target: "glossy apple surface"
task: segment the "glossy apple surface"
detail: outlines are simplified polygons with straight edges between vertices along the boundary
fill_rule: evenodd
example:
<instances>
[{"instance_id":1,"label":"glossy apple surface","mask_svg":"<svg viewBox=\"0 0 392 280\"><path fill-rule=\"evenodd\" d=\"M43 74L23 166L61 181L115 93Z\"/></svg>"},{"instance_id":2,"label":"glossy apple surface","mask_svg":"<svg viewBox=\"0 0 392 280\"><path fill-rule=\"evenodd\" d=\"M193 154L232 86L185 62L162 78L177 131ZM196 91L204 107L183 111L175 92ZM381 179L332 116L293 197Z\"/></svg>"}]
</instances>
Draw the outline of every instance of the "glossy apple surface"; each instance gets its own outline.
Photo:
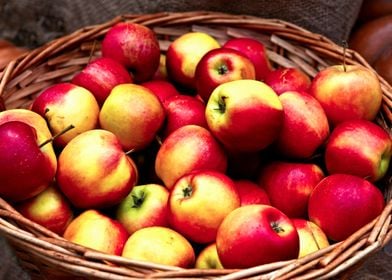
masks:
<instances>
[{"instance_id":1,"label":"glossy apple surface","mask_svg":"<svg viewBox=\"0 0 392 280\"><path fill-rule=\"evenodd\" d=\"M291 91L306 92L308 91L311 85L311 81L310 77L301 70L297 68L293 68L279 67L268 74L265 80L265 84L266 83L279 95L287 91Z\"/></svg>"}]
</instances>

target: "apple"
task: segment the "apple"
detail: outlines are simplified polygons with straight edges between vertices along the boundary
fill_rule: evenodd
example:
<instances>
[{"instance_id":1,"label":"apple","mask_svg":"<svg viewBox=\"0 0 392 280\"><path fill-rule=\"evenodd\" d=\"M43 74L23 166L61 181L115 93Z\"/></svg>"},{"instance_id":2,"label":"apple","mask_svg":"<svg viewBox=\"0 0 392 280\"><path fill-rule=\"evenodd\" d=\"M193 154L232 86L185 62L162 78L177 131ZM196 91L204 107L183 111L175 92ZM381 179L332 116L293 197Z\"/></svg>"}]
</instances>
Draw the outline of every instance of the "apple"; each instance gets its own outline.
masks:
<instances>
[{"instance_id":1,"label":"apple","mask_svg":"<svg viewBox=\"0 0 392 280\"><path fill-rule=\"evenodd\" d=\"M236 187L240 197L241 205L242 206L252 204L264 204L269 205L271 204L268 196L266 192L260 185L255 182L248 179L240 179L234 181Z\"/></svg>"},{"instance_id":2,"label":"apple","mask_svg":"<svg viewBox=\"0 0 392 280\"><path fill-rule=\"evenodd\" d=\"M208 170L198 170L183 176L176 182L170 192L169 201L169 219L171 227L180 233L189 240L200 244L204 244L214 242L218 228L224 218L232 211L240 206L240 198L233 181L227 176L220 172Z\"/></svg>"},{"instance_id":3,"label":"apple","mask_svg":"<svg viewBox=\"0 0 392 280\"><path fill-rule=\"evenodd\" d=\"M213 91L207 104L205 113L208 126L213 134L229 151L244 152L253 152L262 150L271 144L277 137L281 129L283 122L283 107L277 95L269 86L262 82L254 80L235 80L220 85Z\"/></svg>"},{"instance_id":4,"label":"apple","mask_svg":"<svg viewBox=\"0 0 392 280\"><path fill-rule=\"evenodd\" d=\"M256 75L256 79L261 81L265 80L268 74L272 71L272 67L267 54L265 47L263 43L255 39L246 37L240 38L232 38L228 40L224 43L222 47L227 48L234 49L241 52L250 59L253 64L255 68Z\"/></svg>"},{"instance_id":5,"label":"apple","mask_svg":"<svg viewBox=\"0 0 392 280\"><path fill-rule=\"evenodd\" d=\"M307 215L308 203L309 197L316 186L325 176L323 170L317 165L313 163L289 162L275 160L267 164L261 169L258 180L259 185L264 188L270 200L272 206L277 208L291 218L305 218Z\"/></svg>"},{"instance_id":6,"label":"apple","mask_svg":"<svg viewBox=\"0 0 392 280\"><path fill-rule=\"evenodd\" d=\"M331 124L335 126L339 123L348 120L357 119L374 120L381 107L382 97L382 90L377 75L367 68L360 65L333 65L319 71L313 80L310 88L310 92L320 103L324 109Z\"/></svg>"},{"instance_id":7,"label":"apple","mask_svg":"<svg viewBox=\"0 0 392 280\"><path fill-rule=\"evenodd\" d=\"M161 102L162 103L169 97L173 96L174 95L180 95L179 91L176 88L171 82L164 80L150 80L145 82L140 84L140 85L145 87L152 91L158 98Z\"/></svg>"},{"instance_id":8,"label":"apple","mask_svg":"<svg viewBox=\"0 0 392 280\"><path fill-rule=\"evenodd\" d=\"M78 73L72 78L71 83L85 88L91 92L94 96L98 102L100 106L102 105L112 89L114 87L119 84L128 83L132 83L132 78L125 67L117 61L110 58L104 57L99 57L88 63L81 72Z\"/></svg>"},{"instance_id":9,"label":"apple","mask_svg":"<svg viewBox=\"0 0 392 280\"><path fill-rule=\"evenodd\" d=\"M124 246L129 236L124 227L118 222L96 210L90 209L82 212L74 219L71 222L67 227L63 235L64 238L69 241L83 246L109 254L117 255L121 255Z\"/></svg>"},{"instance_id":10,"label":"apple","mask_svg":"<svg viewBox=\"0 0 392 280\"><path fill-rule=\"evenodd\" d=\"M165 227L154 226L140 229L131 235L126 242L122 254L123 257L135 260L144 261L160 264L180 267L185 268L190 268L194 266L195 258L195 254L192 246L187 239L177 232L172 229Z\"/></svg>"},{"instance_id":11,"label":"apple","mask_svg":"<svg viewBox=\"0 0 392 280\"><path fill-rule=\"evenodd\" d=\"M294 91L288 91L281 94L279 98L283 106L284 117L283 126L274 144L275 144L276 149L281 155L292 158L301 159L309 158L314 155L317 150L318 149L323 146L329 135L330 131L328 119L320 103L312 96L306 93L301 93Z\"/></svg>"},{"instance_id":12,"label":"apple","mask_svg":"<svg viewBox=\"0 0 392 280\"><path fill-rule=\"evenodd\" d=\"M195 125L186 125L179 128L169 135L163 142L157 153L155 161L155 171L157 175L168 189L172 189L175 182L184 175L198 169L208 169L221 172L225 172L227 167L227 156L224 150L218 141L214 137L208 129Z\"/></svg>"},{"instance_id":13,"label":"apple","mask_svg":"<svg viewBox=\"0 0 392 280\"><path fill-rule=\"evenodd\" d=\"M45 151L40 147L40 143L37 136L37 130L28 124L21 121L10 121L0 124L0 182L0 195L4 198L13 201L21 201L32 197L38 194L48 187L50 183L54 180L57 166L57 160L52 158L53 154L53 150L49 150Z\"/></svg>"},{"instance_id":14,"label":"apple","mask_svg":"<svg viewBox=\"0 0 392 280\"><path fill-rule=\"evenodd\" d=\"M199 99L194 96L184 95L175 95L170 97L169 97L163 102L163 106L165 110L166 120L160 135L165 138L171 133L180 127L187 125L198 125L203 127L208 128L205 116L205 103Z\"/></svg>"},{"instance_id":15,"label":"apple","mask_svg":"<svg viewBox=\"0 0 392 280\"><path fill-rule=\"evenodd\" d=\"M219 259L218 253L217 252L216 243L211 243L203 248L199 254L197 255L195 263L195 268L200 269L223 269L223 267Z\"/></svg>"},{"instance_id":16,"label":"apple","mask_svg":"<svg viewBox=\"0 0 392 280\"><path fill-rule=\"evenodd\" d=\"M75 207L83 209L92 208L99 208L113 206L118 203L128 195L137 181L137 169L135 164L132 159L125 154L117 137L111 132L101 129L95 129L82 133L69 142L61 152L58 158L58 170L56 175L56 179L60 189Z\"/></svg>"},{"instance_id":17,"label":"apple","mask_svg":"<svg viewBox=\"0 0 392 280\"><path fill-rule=\"evenodd\" d=\"M220 44L215 38L208 34L203 32L188 32L178 37L170 44L166 53L166 66L168 78L180 86L187 89L196 89L195 78L195 72L197 65L203 56L209 51L213 49L220 48Z\"/></svg>"},{"instance_id":18,"label":"apple","mask_svg":"<svg viewBox=\"0 0 392 280\"><path fill-rule=\"evenodd\" d=\"M256 77L254 64L243 54L236 50L228 48L218 48L209 51L203 56L197 65L195 71L195 79L197 94L206 102L207 102L213 90L219 85L229 81L244 79L255 79Z\"/></svg>"},{"instance_id":19,"label":"apple","mask_svg":"<svg viewBox=\"0 0 392 280\"><path fill-rule=\"evenodd\" d=\"M160 59L158 68L155 73L151 79L152 80L168 80L168 78L166 66L166 55L163 53L160 54Z\"/></svg>"},{"instance_id":20,"label":"apple","mask_svg":"<svg viewBox=\"0 0 392 280\"><path fill-rule=\"evenodd\" d=\"M301 258L309 254L329 246L329 241L327 237L321 228L314 223L308 220L304 219L294 218L292 220L297 230L299 237L300 243L300 247L299 254L298 258Z\"/></svg>"},{"instance_id":21,"label":"apple","mask_svg":"<svg viewBox=\"0 0 392 280\"><path fill-rule=\"evenodd\" d=\"M268 205L253 204L242 206L234 210L224 219L219 228L217 234L216 243L218 255L223 267L228 269L233 268L239 269L252 267L264 264L292 259L297 259L299 251L299 237L296 229L292 221L282 212L276 208Z\"/></svg>"},{"instance_id":22,"label":"apple","mask_svg":"<svg viewBox=\"0 0 392 280\"><path fill-rule=\"evenodd\" d=\"M279 95L287 91L292 91L307 92L311 85L311 80L309 76L304 73L304 72L297 68L291 67L285 68L287 67L279 67L268 74L265 80L265 84L266 83Z\"/></svg>"},{"instance_id":23,"label":"apple","mask_svg":"<svg viewBox=\"0 0 392 280\"><path fill-rule=\"evenodd\" d=\"M332 132L326 145L325 154L325 163L327 171L331 174L342 173L350 174L359 176L373 182L377 181L384 177L389 167L390 161L392 154L392 141L390 136L383 128L372 122L365 120L352 120L339 123Z\"/></svg>"},{"instance_id":24,"label":"apple","mask_svg":"<svg viewBox=\"0 0 392 280\"><path fill-rule=\"evenodd\" d=\"M54 144L60 147L64 147L69 141L82 132L96 128L98 124L99 106L93 94L88 90L82 87L67 82L63 83L58 83L48 87L37 97L32 104L31 110L39 114L47 120L50 129L54 135L61 132L71 124L74 128L61 135L54 140Z\"/></svg>"},{"instance_id":25,"label":"apple","mask_svg":"<svg viewBox=\"0 0 392 280\"><path fill-rule=\"evenodd\" d=\"M146 26L137 23L129 22L120 22L111 27L105 35L102 41L102 56L105 57L111 58L124 65L127 69L131 71L136 82L143 82L151 79L158 69L160 62L160 49L158 40L153 30Z\"/></svg>"},{"instance_id":26,"label":"apple","mask_svg":"<svg viewBox=\"0 0 392 280\"><path fill-rule=\"evenodd\" d=\"M16 210L20 212L24 217L43 226L61 236L62 236L67 226L74 218L70 204L54 183L48 187L37 195L29 199L20 202L15 205Z\"/></svg>"},{"instance_id":27,"label":"apple","mask_svg":"<svg viewBox=\"0 0 392 280\"><path fill-rule=\"evenodd\" d=\"M139 229L152 226L168 226L168 205L169 191L163 186L156 184L147 184L145 185L140 185L134 186L132 190L119 204L116 208L116 218L127 230L129 234L132 234Z\"/></svg>"},{"instance_id":28,"label":"apple","mask_svg":"<svg viewBox=\"0 0 392 280\"><path fill-rule=\"evenodd\" d=\"M122 84L113 88L110 94L105 101L99 114L99 122L102 128L115 134L118 138L124 150L140 150L148 146L154 140L164 121L165 117L165 112L157 96L145 87L135 84Z\"/></svg>"},{"instance_id":29,"label":"apple","mask_svg":"<svg viewBox=\"0 0 392 280\"><path fill-rule=\"evenodd\" d=\"M344 240L356 231L361 228L381 214L385 206L385 202L382 192L377 187L367 180L350 174L334 174L326 177L315 187L309 198L308 209L309 220L316 224L322 229L329 239L337 242Z\"/></svg>"}]
</instances>

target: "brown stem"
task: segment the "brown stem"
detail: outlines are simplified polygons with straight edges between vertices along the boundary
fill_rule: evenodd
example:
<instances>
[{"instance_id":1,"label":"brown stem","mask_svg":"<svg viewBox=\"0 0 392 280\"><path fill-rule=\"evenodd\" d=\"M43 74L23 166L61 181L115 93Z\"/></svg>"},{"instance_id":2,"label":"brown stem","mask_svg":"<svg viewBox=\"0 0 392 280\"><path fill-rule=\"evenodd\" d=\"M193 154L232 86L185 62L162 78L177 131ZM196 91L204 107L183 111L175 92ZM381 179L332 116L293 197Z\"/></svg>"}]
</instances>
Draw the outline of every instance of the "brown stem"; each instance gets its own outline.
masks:
<instances>
[{"instance_id":1,"label":"brown stem","mask_svg":"<svg viewBox=\"0 0 392 280\"><path fill-rule=\"evenodd\" d=\"M38 146L40 147L38 148L42 148L45 145L51 142L52 142L58 137L62 135L68 131L74 128L74 125L70 124L72 125L70 125L55 135L50 138L46 140Z\"/></svg>"}]
</instances>

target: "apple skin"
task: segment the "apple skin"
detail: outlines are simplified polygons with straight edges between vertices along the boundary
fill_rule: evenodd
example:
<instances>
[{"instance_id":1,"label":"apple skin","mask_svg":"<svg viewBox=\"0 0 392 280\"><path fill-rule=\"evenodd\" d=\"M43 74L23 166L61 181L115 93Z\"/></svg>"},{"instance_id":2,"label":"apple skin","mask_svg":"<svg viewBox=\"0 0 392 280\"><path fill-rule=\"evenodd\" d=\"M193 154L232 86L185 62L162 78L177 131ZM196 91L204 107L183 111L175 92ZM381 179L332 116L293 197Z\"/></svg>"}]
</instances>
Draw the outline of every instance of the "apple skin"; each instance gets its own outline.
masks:
<instances>
[{"instance_id":1,"label":"apple skin","mask_svg":"<svg viewBox=\"0 0 392 280\"><path fill-rule=\"evenodd\" d=\"M140 84L140 85L145 87L152 91L158 98L161 102L162 103L168 98L174 95L180 95L179 91L176 88L171 82L164 80L151 80Z\"/></svg>"},{"instance_id":2,"label":"apple skin","mask_svg":"<svg viewBox=\"0 0 392 280\"><path fill-rule=\"evenodd\" d=\"M274 207L267 205L260 205L254 204L239 207L230 213L223 221L218 230L216 241L218 256L224 268L231 268L242 269L269 263L297 258L299 251L299 237L293 222L285 214Z\"/></svg>"},{"instance_id":3,"label":"apple skin","mask_svg":"<svg viewBox=\"0 0 392 280\"><path fill-rule=\"evenodd\" d=\"M309 254L329 246L329 241L327 237L320 227L319 227L314 223L308 220L296 218L292 220L297 230L299 236L300 244L300 249L298 258L301 258Z\"/></svg>"},{"instance_id":4,"label":"apple skin","mask_svg":"<svg viewBox=\"0 0 392 280\"><path fill-rule=\"evenodd\" d=\"M0 182L0 195L4 198L13 201L19 201L30 198L38 194L48 187L55 177L57 162L52 160L49 154L45 153L39 146L41 144L38 140L36 129L28 124L21 121L9 121L4 123L0 124Z\"/></svg>"},{"instance_id":5,"label":"apple skin","mask_svg":"<svg viewBox=\"0 0 392 280\"><path fill-rule=\"evenodd\" d=\"M225 147L228 151L243 152L252 152L259 151L267 147L275 140L279 133L283 123L283 107L277 95L269 86L262 82L254 80L237 80L222 84L213 91L207 104L205 113L208 126L213 134Z\"/></svg>"},{"instance_id":6,"label":"apple skin","mask_svg":"<svg viewBox=\"0 0 392 280\"><path fill-rule=\"evenodd\" d=\"M232 38L225 42L222 47L225 48L235 49L235 50L239 51L249 58L253 64L255 68L256 75L256 79L261 81L265 80L268 74L272 71L272 67L267 55L265 47L263 43L255 39L251 38L241 37L243 38Z\"/></svg>"},{"instance_id":7,"label":"apple skin","mask_svg":"<svg viewBox=\"0 0 392 280\"><path fill-rule=\"evenodd\" d=\"M110 131L116 135L125 151L134 150L140 150L148 146L154 140L164 121L165 117L164 109L157 96L145 87L135 84L122 84L113 88L110 94L103 105L99 114L99 123L103 129Z\"/></svg>"},{"instance_id":8,"label":"apple skin","mask_svg":"<svg viewBox=\"0 0 392 280\"><path fill-rule=\"evenodd\" d=\"M372 122L365 120L353 120L340 123L335 127L330 136L326 145L325 154L325 163L327 170L330 174L343 173L355 175L366 179L372 182L377 181L384 177L389 167L390 161L392 154L392 141L390 136L383 128Z\"/></svg>"},{"instance_id":9,"label":"apple skin","mask_svg":"<svg viewBox=\"0 0 392 280\"><path fill-rule=\"evenodd\" d=\"M287 91L292 91L307 92L311 85L311 81L310 77L303 72L297 68L292 68L280 67L270 72L266 77L265 82L279 95Z\"/></svg>"},{"instance_id":10,"label":"apple skin","mask_svg":"<svg viewBox=\"0 0 392 280\"><path fill-rule=\"evenodd\" d=\"M213 49L220 48L220 45L217 40L207 33L201 32L188 32L175 39L169 46L166 55L166 66L168 77L178 85L186 89L196 89L195 77L195 73L197 65L203 56L209 51Z\"/></svg>"},{"instance_id":11,"label":"apple skin","mask_svg":"<svg viewBox=\"0 0 392 280\"><path fill-rule=\"evenodd\" d=\"M271 205L269 198L266 192L261 186L254 182L250 180L244 179L240 179L242 180L235 180L234 182L240 197L241 205L242 206L252 204L260 204Z\"/></svg>"},{"instance_id":12,"label":"apple skin","mask_svg":"<svg viewBox=\"0 0 392 280\"><path fill-rule=\"evenodd\" d=\"M205 128L195 125L186 125L179 128L169 135L163 142L157 153L155 161L155 171L157 175L163 182L166 187L170 190L178 179L184 175L198 169L208 169L225 173L227 166L227 156L224 150L217 140L213 136L210 131Z\"/></svg>"},{"instance_id":13,"label":"apple skin","mask_svg":"<svg viewBox=\"0 0 392 280\"><path fill-rule=\"evenodd\" d=\"M199 99L193 96L185 95L176 95L167 98L163 103L163 106L165 110L166 119L161 133L162 138L166 138L170 133L183 126L188 125L197 125L206 128L208 128L207 122L205 116L205 103Z\"/></svg>"},{"instance_id":14,"label":"apple skin","mask_svg":"<svg viewBox=\"0 0 392 280\"><path fill-rule=\"evenodd\" d=\"M110 58L104 57L99 57L88 63L81 72L78 73L72 78L71 83L85 88L91 92L94 95L100 106L102 105L112 89L114 87L119 84L128 83L132 83L132 78L124 66L116 61Z\"/></svg>"},{"instance_id":15,"label":"apple skin","mask_svg":"<svg viewBox=\"0 0 392 280\"><path fill-rule=\"evenodd\" d=\"M195 254L193 248L187 239L177 232L172 229L165 227L154 226L140 229L131 235L128 239L123 249L122 256L131 259L150 262L160 264L180 267L183 268L190 268L194 266L195 258Z\"/></svg>"},{"instance_id":16,"label":"apple skin","mask_svg":"<svg viewBox=\"0 0 392 280\"><path fill-rule=\"evenodd\" d=\"M23 201L15 205L16 210L20 212L24 217L43 226L61 236L62 236L69 223L73 220L74 216L70 204L56 186L53 184L37 195L29 199Z\"/></svg>"},{"instance_id":17,"label":"apple skin","mask_svg":"<svg viewBox=\"0 0 392 280\"><path fill-rule=\"evenodd\" d=\"M373 72L365 67L360 65L346 65L346 72L343 65L334 65L319 71L313 80L309 91L320 103L324 109L331 124L335 126L339 123L347 120L356 119L374 120L380 109L382 98L382 92L379 80Z\"/></svg>"},{"instance_id":18,"label":"apple skin","mask_svg":"<svg viewBox=\"0 0 392 280\"><path fill-rule=\"evenodd\" d=\"M80 209L110 207L118 203L128 195L137 181L138 174L136 166L132 159L125 155L117 138L113 133L102 129L95 129L83 133L72 139L61 152L58 158L58 167L56 178L58 185L61 190L74 206Z\"/></svg>"},{"instance_id":19,"label":"apple skin","mask_svg":"<svg viewBox=\"0 0 392 280\"><path fill-rule=\"evenodd\" d=\"M93 94L88 90L82 87L69 83L58 83L47 88L36 98L32 104L31 110L39 114L47 120L50 129L54 135L61 132L70 125L74 125L74 128L61 135L54 140L54 144L60 147L64 147L69 141L82 132L96 128L98 124L99 106Z\"/></svg>"},{"instance_id":20,"label":"apple skin","mask_svg":"<svg viewBox=\"0 0 392 280\"><path fill-rule=\"evenodd\" d=\"M346 174L334 174L326 177L315 187L309 199L308 210L309 220L318 225L324 232L330 240L338 242L344 240L356 231L370 222L382 212L385 206L385 202L382 192L374 185L370 182L357 176Z\"/></svg>"},{"instance_id":21,"label":"apple skin","mask_svg":"<svg viewBox=\"0 0 392 280\"><path fill-rule=\"evenodd\" d=\"M141 24L128 22L120 22L111 27L103 38L102 45L102 56L114 59L115 60L126 67L133 75L134 80L139 83L149 80L153 77L159 67L160 59L160 49L158 40L154 32L149 28Z\"/></svg>"},{"instance_id":22,"label":"apple skin","mask_svg":"<svg viewBox=\"0 0 392 280\"><path fill-rule=\"evenodd\" d=\"M294 91L287 91L278 96L283 106L284 117L283 126L274 144L277 152L284 156L297 159L304 159L313 156L317 150L324 145L330 133L330 129L327 116L319 102L312 96L306 93L301 93Z\"/></svg>"},{"instance_id":23,"label":"apple skin","mask_svg":"<svg viewBox=\"0 0 392 280\"><path fill-rule=\"evenodd\" d=\"M270 200L272 206L277 208L291 218L303 218L307 217L308 201L313 190L320 181L325 177L324 173L320 167L313 163L288 162L282 161L274 161L265 165L260 172L258 183L262 188L264 188Z\"/></svg>"},{"instance_id":24,"label":"apple skin","mask_svg":"<svg viewBox=\"0 0 392 280\"><path fill-rule=\"evenodd\" d=\"M161 53L160 56L160 60L158 68L155 73L151 79L152 80L168 80L168 76L166 66L166 54Z\"/></svg>"},{"instance_id":25,"label":"apple skin","mask_svg":"<svg viewBox=\"0 0 392 280\"><path fill-rule=\"evenodd\" d=\"M240 206L240 198L234 183L231 179L221 172L206 170L198 170L185 175L177 180L170 193L169 202L169 219L171 227L180 233L189 240L201 244L211 243L215 241L217 231L219 226L225 217L232 211Z\"/></svg>"},{"instance_id":26,"label":"apple skin","mask_svg":"<svg viewBox=\"0 0 392 280\"><path fill-rule=\"evenodd\" d=\"M207 102L213 90L219 85L229 81L244 79L256 79L255 68L252 62L244 55L240 52L236 50L228 48L218 48L209 51L204 55L196 66L195 75L195 79L197 94L206 102Z\"/></svg>"},{"instance_id":27,"label":"apple skin","mask_svg":"<svg viewBox=\"0 0 392 280\"><path fill-rule=\"evenodd\" d=\"M219 259L218 253L217 252L216 243L211 243L202 249L200 253L197 256L195 263L195 268L200 269L223 269L223 267Z\"/></svg>"},{"instance_id":28,"label":"apple skin","mask_svg":"<svg viewBox=\"0 0 392 280\"><path fill-rule=\"evenodd\" d=\"M129 234L132 234L139 229L152 226L168 226L168 205L169 191L163 186L156 184L147 184L145 185L140 185L134 186L132 190L119 204L116 211L116 218L127 230Z\"/></svg>"},{"instance_id":29,"label":"apple skin","mask_svg":"<svg viewBox=\"0 0 392 280\"><path fill-rule=\"evenodd\" d=\"M84 211L75 218L71 222L66 229L63 235L64 238L71 242L93 249L109 254L117 255L121 255L124 246L129 236L125 229L118 221L114 220L98 211L96 210L90 209Z\"/></svg>"}]
</instances>

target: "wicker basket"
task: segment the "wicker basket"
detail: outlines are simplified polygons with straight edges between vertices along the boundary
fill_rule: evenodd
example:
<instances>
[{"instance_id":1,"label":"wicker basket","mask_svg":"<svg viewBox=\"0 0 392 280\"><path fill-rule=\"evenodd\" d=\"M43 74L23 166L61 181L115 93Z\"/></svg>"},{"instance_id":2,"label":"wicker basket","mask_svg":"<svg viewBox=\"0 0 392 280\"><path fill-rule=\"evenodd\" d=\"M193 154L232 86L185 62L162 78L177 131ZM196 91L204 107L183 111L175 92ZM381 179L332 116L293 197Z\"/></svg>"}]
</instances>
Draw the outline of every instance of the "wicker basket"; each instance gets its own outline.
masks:
<instances>
[{"instance_id":1,"label":"wicker basket","mask_svg":"<svg viewBox=\"0 0 392 280\"><path fill-rule=\"evenodd\" d=\"M10 62L0 74L0 104L3 109L28 107L37 94L50 85L62 81L69 81L74 74L85 66L92 57L100 55L100 41L109 28L120 21L136 22L150 27L157 33L163 53L174 38L190 30L207 32L223 42L232 37L248 36L261 40L268 49L268 55L274 66L297 66L312 77L321 69L329 65L342 62L344 49L328 39L281 20L265 19L243 15L203 12L167 13L119 16L108 22L98 25L86 27L29 52L18 59ZM241 270L224 269L214 270L185 269L131 260L94 251L69 242L40 226L26 219L13 209L10 204L0 198L0 234L4 235L15 250L20 262L33 278L46 279L58 279L64 277L72 279L125 279L148 278L212 278L235 279L256 277L260 279L324 279L348 273L359 266L362 262L392 239L392 228L391 219L392 205L390 179L390 174L380 185L384 192L387 205L380 216L343 241L299 259L279 262ZM384 96L382 108L378 117L378 123L389 132L392 121L392 87L380 76ZM371 69L367 62L354 51L346 49L346 64L361 64Z\"/></svg>"}]
</instances>

